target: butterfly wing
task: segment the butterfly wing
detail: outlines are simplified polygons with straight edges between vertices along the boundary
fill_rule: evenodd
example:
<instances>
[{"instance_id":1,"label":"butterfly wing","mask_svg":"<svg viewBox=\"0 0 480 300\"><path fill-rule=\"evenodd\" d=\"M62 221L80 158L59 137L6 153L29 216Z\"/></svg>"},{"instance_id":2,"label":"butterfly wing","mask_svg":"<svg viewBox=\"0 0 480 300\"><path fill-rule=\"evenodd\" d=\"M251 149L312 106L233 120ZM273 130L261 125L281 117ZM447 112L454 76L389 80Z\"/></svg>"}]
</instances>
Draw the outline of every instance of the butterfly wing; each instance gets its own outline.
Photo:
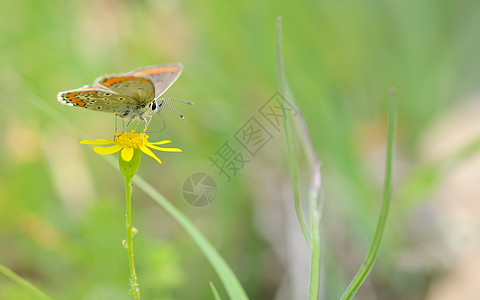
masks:
<instances>
[{"instance_id":1,"label":"butterfly wing","mask_svg":"<svg viewBox=\"0 0 480 300\"><path fill-rule=\"evenodd\" d=\"M118 93L126 96L136 101L137 106L144 107L153 101L155 94L154 84L151 79L146 76L134 76L126 74L118 74L114 75L106 75L99 78L96 81L98 84L114 91Z\"/></svg>"},{"instance_id":2,"label":"butterfly wing","mask_svg":"<svg viewBox=\"0 0 480 300\"><path fill-rule=\"evenodd\" d=\"M161 65L151 66L137 69L126 74L133 76L144 76L150 78L154 84L155 92L155 98L160 96L176 81L181 74L184 66L180 63L172 63Z\"/></svg>"},{"instance_id":3,"label":"butterfly wing","mask_svg":"<svg viewBox=\"0 0 480 300\"><path fill-rule=\"evenodd\" d=\"M135 100L127 96L119 94L112 90L110 90L101 86L85 86L79 89L69 91L59 92L57 96L58 101L65 105L83 107L91 110L115 113L124 115L130 111L132 107L135 107Z\"/></svg>"}]
</instances>

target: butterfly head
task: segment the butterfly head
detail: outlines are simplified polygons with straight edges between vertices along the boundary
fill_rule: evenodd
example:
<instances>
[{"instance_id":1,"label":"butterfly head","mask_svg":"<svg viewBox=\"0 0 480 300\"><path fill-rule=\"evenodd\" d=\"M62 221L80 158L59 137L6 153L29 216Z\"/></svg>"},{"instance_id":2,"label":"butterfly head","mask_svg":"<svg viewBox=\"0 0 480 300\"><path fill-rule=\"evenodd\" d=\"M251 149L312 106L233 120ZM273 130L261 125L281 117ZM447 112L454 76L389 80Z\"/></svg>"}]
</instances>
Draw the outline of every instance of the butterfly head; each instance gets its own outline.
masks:
<instances>
[{"instance_id":1,"label":"butterfly head","mask_svg":"<svg viewBox=\"0 0 480 300\"><path fill-rule=\"evenodd\" d=\"M164 101L160 101L160 103L157 103L157 101L155 98L148 106L148 108L154 113L158 113L163 106L165 102Z\"/></svg>"}]
</instances>

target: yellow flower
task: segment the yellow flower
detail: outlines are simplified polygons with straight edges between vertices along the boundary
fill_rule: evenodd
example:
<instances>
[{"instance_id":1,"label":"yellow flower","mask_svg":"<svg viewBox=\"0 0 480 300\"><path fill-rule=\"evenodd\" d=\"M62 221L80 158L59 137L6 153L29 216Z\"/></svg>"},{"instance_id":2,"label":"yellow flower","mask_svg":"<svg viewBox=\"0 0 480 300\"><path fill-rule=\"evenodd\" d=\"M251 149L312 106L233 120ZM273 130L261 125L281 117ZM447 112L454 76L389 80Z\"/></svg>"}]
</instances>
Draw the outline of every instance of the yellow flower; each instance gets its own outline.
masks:
<instances>
[{"instance_id":1,"label":"yellow flower","mask_svg":"<svg viewBox=\"0 0 480 300\"><path fill-rule=\"evenodd\" d=\"M161 151L170 152L182 152L182 150L177 148L166 148L156 146L172 142L169 140L165 140L158 142L149 142L148 139L149 136L143 133L137 133L133 130L130 132L125 132L121 135L117 132L114 139L108 140L103 139L91 140L84 140L80 142L81 144L100 145L108 145L113 144L112 146L104 147L94 147L95 152L102 155L111 154L121 151L120 155L122 159L127 162L131 161L134 154L134 149L140 149L144 153L154 158L157 162L162 163L161 161L149 148Z\"/></svg>"}]
</instances>

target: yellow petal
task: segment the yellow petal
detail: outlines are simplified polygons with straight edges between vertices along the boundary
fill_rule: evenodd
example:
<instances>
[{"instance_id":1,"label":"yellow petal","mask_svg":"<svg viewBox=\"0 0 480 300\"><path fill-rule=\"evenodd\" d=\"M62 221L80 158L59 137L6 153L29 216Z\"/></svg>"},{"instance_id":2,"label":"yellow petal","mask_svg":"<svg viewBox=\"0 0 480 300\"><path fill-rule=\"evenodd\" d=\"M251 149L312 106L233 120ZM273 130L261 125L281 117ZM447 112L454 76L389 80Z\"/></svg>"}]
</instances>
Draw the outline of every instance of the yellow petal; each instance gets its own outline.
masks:
<instances>
[{"instance_id":1,"label":"yellow petal","mask_svg":"<svg viewBox=\"0 0 480 300\"><path fill-rule=\"evenodd\" d=\"M98 139L96 140L83 140L79 142L82 144L99 145L103 145L112 144L114 143L113 140Z\"/></svg>"},{"instance_id":2,"label":"yellow petal","mask_svg":"<svg viewBox=\"0 0 480 300\"><path fill-rule=\"evenodd\" d=\"M156 160L161 164L162 163L160 159L149 149L146 147L141 147L140 150L146 154L152 157Z\"/></svg>"},{"instance_id":3,"label":"yellow petal","mask_svg":"<svg viewBox=\"0 0 480 300\"><path fill-rule=\"evenodd\" d=\"M150 143L148 144L156 145L160 145L170 143L172 142L169 140L164 140L162 141Z\"/></svg>"},{"instance_id":4,"label":"yellow petal","mask_svg":"<svg viewBox=\"0 0 480 300\"><path fill-rule=\"evenodd\" d=\"M159 147L149 144L147 144L147 146L153 149L166 152L182 152L182 150L178 148L165 148Z\"/></svg>"},{"instance_id":5,"label":"yellow petal","mask_svg":"<svg viewBox=\"0 0 480 300\"><path fill-rule=\"evenodd\" d=\"M94 151L98 154L106 155L107 154L112 154L117 152L121 150L122 148L122 146L120 145L112 145L114 146L104 147L94 147Z\"/></svg>"},{"instance_id":6,"label":"yellow petal","mask_svg":"<svg viewBox=\"0 0 480 300\"><path fill-rule=\"evenodd\" d=\"M134 153L134 149L130 147L126 147L128 148L124 148L121 152L121 156L123 160L127 162L131 161L132 158Z\"/></svg>"}]
</instances>

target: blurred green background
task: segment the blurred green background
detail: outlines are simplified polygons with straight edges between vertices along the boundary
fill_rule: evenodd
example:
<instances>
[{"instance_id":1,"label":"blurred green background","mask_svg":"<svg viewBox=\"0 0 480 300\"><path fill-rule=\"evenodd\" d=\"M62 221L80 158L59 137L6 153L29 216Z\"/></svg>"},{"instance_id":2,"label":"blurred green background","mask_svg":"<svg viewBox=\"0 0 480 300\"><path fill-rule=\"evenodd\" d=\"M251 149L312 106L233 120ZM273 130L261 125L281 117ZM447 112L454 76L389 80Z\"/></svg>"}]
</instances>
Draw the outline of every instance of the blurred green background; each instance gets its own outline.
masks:
<instances>
[{"instance_id":1,"label":"blurred green background","mask_svg":"<svg viewBox=\"0 0 480 300\"><path fill-rule=\"evenodd\" d=\"M322 228L323 271L322 278L322 299L337 299L357 270L367 250L379 211L385 151L388 88L396 87L398 99L394 198L386 233L376 265L356 299L479 299L476 283L480 278L480 215L478 179L480 159L474 150L464 155L455 154L477 139L480 128L479 82L480 78L480 2L476 1L153 1L54 1L20 0L0 2L0 261L56 299L129 299L127 254L121 243L124 236L124 194L122 176L89 148L78 143L82 139L111 138L114 127L114 116L61 105L56 100L57 92L81 87L103 74L125 72L140 66L182 61L185 72L164 96L196 102L194 107L172 103L187 119L182 120L167 108L149 126L151 140L172 139L172 146L184 149L183 154L158 153L164 163L160 165L145 155L138 173L188 215L233 268L251 299L304 299L308 289L308 253L293 212L293 202L283 134L272 130L273 139L228 182L211 164L210 157L227 141L235 145L234 135L277 90L274 23L279 15L283 17L283 43L287 77L308 126L322 166L324 197ZM143 299L213 299L207 282L213 281L226 300L220 280L189 236L155 203L139 189L134 189L133 202L134 224L139 230L135 246L137 269ZM181 197L184 180L197 171L213 175L219 189L213 204L203 208L192 207ZM32 295L2 275L0 279L0 299L32 299Z\"/></svg>"}]
</instances>

